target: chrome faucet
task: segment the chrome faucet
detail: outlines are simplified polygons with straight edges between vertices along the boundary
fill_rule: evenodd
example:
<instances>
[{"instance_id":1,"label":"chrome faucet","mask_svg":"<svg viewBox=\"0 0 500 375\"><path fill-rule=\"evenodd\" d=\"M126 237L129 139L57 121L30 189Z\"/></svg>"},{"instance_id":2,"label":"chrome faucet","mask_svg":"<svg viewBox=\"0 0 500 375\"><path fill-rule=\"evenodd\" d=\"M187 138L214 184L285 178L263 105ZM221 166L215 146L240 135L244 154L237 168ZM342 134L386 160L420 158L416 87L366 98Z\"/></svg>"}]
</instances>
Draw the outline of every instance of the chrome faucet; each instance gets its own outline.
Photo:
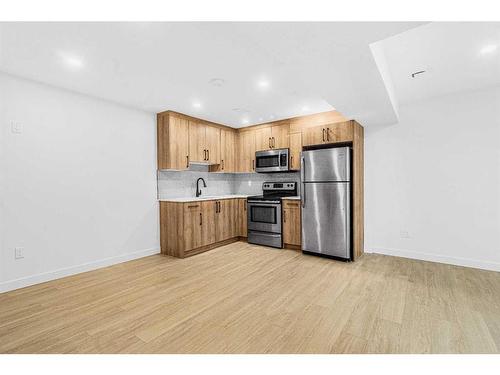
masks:
<instances>
[{"instance_id":1,"label":"chrome faucet","mask_svg":"<svg viewBox=\"0 0 500 375\"><path fill-rule=\"evenodd\" d=\"M200 178L197 179L196 186L196 197L199 197L202 193L200 188L199 187L199 181L201 180L203 183L203 187L207 187L206 183L204 179L200 177Z\"/></svg>"}]
</instances>

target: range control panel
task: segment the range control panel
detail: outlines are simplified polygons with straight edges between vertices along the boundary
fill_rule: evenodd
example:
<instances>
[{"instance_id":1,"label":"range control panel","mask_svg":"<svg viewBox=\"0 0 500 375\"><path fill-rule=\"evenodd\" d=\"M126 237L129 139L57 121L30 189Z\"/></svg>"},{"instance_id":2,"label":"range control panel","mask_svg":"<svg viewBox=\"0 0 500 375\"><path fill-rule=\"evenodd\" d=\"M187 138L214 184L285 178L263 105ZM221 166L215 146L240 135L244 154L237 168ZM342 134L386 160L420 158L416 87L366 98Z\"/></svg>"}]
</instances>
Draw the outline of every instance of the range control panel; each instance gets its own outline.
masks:
<instances>
[{"instance_id":1,"label":"range control panel","mask_svg":"<svg viewBox=\"0 0 500 375\"><path fill-rule=\"evenodd\" d=\"M284 191L282 190L288 191L292 191L296 189L296 182L292 181L290 182L264 182L263 185L263 190L266 191L279 190Z\"/></svg>"}]
</instances>

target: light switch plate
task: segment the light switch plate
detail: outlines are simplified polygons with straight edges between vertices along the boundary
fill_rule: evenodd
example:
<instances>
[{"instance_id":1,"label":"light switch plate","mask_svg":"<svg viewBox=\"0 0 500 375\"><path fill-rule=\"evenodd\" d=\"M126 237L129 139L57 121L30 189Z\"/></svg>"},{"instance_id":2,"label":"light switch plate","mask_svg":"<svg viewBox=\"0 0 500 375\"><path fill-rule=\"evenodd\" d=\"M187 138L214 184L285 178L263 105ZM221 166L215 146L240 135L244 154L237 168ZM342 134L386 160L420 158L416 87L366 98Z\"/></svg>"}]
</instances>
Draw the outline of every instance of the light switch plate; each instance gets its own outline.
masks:
<instances>
[{"instance_id":1,"label":"light switch plate","mask_svg":"<svg viewBox=\"0 0 500 375\"><path fill-rule=\"evenodd\" d=\"M22 123L14 121L11 121L11 132L15 134L21 134L23 131L23 127Z\"/></svg>"},{"instance_id":2,"label":"light switch plate","mask_svg":"<svg viewBox=\"0 0 500 375\"><path fill-rule=\"evenodd\" d=\"M400 238L402 238L406 239L410 238L410 236L408 232L409 231L401 230L400 231Z\"/></svg>"},{"instance_id":3,"label":"light switch plate","mask_svg":"<svg viewBox=\"0 0 500 375\"><path fill-rule=\"evenodd\" d=\"M16 247L15 250L15 259L23 259L24 257L24 247Z\"/></svg>"}]
</instances>

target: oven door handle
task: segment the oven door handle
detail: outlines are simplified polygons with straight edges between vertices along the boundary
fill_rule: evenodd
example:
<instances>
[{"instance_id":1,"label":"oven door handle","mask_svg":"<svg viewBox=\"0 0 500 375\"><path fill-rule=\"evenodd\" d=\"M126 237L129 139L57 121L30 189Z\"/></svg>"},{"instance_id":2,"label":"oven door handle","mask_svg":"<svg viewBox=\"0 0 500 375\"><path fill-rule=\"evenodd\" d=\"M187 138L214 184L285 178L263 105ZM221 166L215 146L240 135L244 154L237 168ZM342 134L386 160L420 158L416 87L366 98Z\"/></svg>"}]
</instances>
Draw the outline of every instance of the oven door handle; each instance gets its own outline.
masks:
<instances>
[{"instance_id":1,"label":"oven door handle","mask_svg":"<svg viewBox=\"0 0 500 375\"><path fill-rule=\"evenodd\" d=\"M248 201L247 200L248 204L265 205L270 205L268 206L275 205L281 205L281 202L279 201Z\"/></svg>"}]
</instances>

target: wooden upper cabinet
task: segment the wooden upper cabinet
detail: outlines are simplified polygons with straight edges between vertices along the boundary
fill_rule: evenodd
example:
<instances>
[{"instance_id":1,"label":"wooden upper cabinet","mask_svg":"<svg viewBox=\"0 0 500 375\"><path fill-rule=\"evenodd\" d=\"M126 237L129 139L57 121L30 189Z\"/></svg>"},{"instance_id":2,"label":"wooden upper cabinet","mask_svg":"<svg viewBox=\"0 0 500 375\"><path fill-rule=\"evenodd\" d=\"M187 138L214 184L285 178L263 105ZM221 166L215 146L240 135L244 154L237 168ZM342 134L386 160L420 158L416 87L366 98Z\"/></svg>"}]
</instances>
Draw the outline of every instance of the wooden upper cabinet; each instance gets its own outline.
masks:
<instances>
[{"instance_id":1,"label":"wooden upper cabinet","mask_svg":"<svg viewBox=\"0 0 500 375\"><path fill-rule=\"evenodd\" d=\"M175 169L180 170L188 168L189 148L189 128L188 121L179 117L168 114L158 114L157 123L157 147L158 153L157 157L158 161L158 169Z\"/></svg>"},{"instance_id":2,"label":"wooden upper cabinet","mask_svg":"<svg viewBox=\"0 0 500 375\"><path fill-rule=\"evenodd\" d=\"M302 133L303 137L302 141L304 146L307 146L321 144L326 143L326 133L325 126L321 126L317 127L313 127L304 129Z\"/></svg>"},{"instance_id":3,"label":"wooden upper cabinet","mask_svg":"<svg viewBox=\"0 0 500 375\"><path fill-rule=\"evenodd\" d=\"M256 151L267 150L272 148L272 129L269 125L269 127L265 127L259 128L254 131L255 133L255 146Z\"/></svg>"},{"instance_id":4,"label":"wooden upper cabinet","mask_svg":"<svg viewBox=\"0 0 500 375\"><path fill-rule=\"evenodd\" d=\"M207 153L207 161L211 164L220 164L221 157L220 156L220 135L221 131L220 128L215 127L211 126L206 126L206 131L205 142Z\"/></svg>"},{"instance_id":5,"label":"wooden upper cabinet","mask_svg":"<svg viewBox=\"0 0 500 375\"><path fill-rule=\"evenodd\" d=\"M207 156L205 144L206 126L203 124L198 123L194 121L189 121L189 158L191 162L206 162Z\"/></svg>"},{"instance_id":6,"label":"wooden upper cabinet","mask_svg":"<svg viewBox=\"0 0 500 375\"><path fill-rule=\"evenodd\" d=\"M304 146L308 146L313 145L334 143L339 142L349 142L353 141L353 126L352 121L342 122L303 129L303 137L302 141Z\"/></svg>"},{"instance_id":7,"label":"wooden upper cabinet","mask_svg":"<svg viewBox=\"0 0 500 375\"><path fill-rule=\"evenodd\" d=\"M287 123L283 124L277 125L272 126L272 137L271 141L272 147L273 149L288 148L289 146L289 137L290 125Z\"/></svg>"},{"instance_id":8,"label":"wooden upper cabinet","mask_svg":"<svg viewBox=\"0 0 500 375\"><path fill-rule=\"evenodd\" d=\"M290 153L289 151L290 159L290 170L300 170L300 154L302 150L302 133L292 133L289 137L289 145Z\"/></svg>"},{"instance_id":9,"label":"wooden upper cabinet","mask_svg":"<svg viewBox=\"0 0 500 375\"><path fill-rule=\"evenodd\" d=\"M231 130L221 129L220 132L221 132L220 137L221 137L220 144L221 150L220 163L218 171L223 172L234 172L237 170L236 147L237 135L236 131Z\"/></svg>"},{"instance_id":10,"label":"wooden upper cabinet","mask_svg":"<svg viewBox=\"0 0 500 375\"><path fill-rule=\"evenodd\" d=\"M207 125L193 121L189 121L189 158L191 162L201 162L213 164L220 164L220 129L216 127Z\"/></svg>"},{"instance_id":11,"label":"wooden upper cabinet","mask_svg":"<svg viewBox=\"0 0 500 375\"><path fill-rule=\"evenodd\" d=\"M256 149L255 138L255 130L246 130L239 133L239 149L238 147L239 166L238 171L243 172L255 172L255 153Z\"/></svg>"},{"instance_id":12,"label":"wooden upper cabinet","mask_svg":"<svg viewBox=\"0 0 500 375\"><path fill-rule=\"evenodd\" d=\"M288 123L283 124L261 127L255 129L255 137L256 151L284 148L289 148L289 131L290 127Z\"/></svg>"}]
</instances>

